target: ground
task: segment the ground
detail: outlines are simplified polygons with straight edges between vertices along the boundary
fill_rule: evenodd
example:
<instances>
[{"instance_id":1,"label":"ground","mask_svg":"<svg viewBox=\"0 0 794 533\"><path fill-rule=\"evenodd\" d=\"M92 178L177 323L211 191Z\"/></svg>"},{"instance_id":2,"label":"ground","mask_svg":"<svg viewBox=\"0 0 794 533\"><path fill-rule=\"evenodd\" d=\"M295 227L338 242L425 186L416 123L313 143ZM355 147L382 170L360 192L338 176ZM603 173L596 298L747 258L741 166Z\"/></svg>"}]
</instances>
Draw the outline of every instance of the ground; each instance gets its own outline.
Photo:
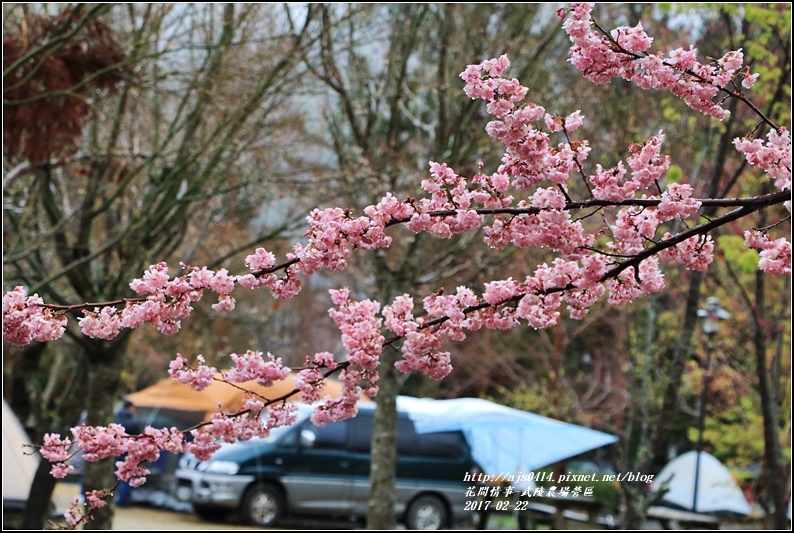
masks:
<instances>
[{"instance_id":1,"label":"ground","mask_svg":"<svg viewBox=\"0 0 794 533\"><path fill-rule=\"evenodd\" d=\"M117 508L113 524L113 530L137 530L141 531L152 530L164 531L171 530L260 530L261 528L250 527L238 524L230 524L206 522L194 515L186 512L175 511L144 505L136 505L131 507ZM79 485L75 483L59 483L56 488L53 500L59 513L63 513L69 506L79 492Z\"/></svg>"}]
</instances>

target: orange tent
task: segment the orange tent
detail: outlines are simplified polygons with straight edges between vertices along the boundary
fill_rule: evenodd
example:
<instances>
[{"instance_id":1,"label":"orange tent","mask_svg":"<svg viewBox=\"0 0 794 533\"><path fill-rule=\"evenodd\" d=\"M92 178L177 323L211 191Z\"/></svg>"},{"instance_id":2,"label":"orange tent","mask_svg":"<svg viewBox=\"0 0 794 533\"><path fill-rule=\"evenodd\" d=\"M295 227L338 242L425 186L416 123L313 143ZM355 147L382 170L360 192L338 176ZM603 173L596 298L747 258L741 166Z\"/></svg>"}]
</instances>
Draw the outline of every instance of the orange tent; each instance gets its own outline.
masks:
<instances>
[{"instance_id":1,"label":"orange tent","mask_svg":"<svg viewBox=\"0 0 794 533\"><path fill-rule=\"evenodd\" d=\"M175 425L181 429L209 419L217 410L219 403L224 412L234 412L243 408L246 394L244 388L269 399L274 399L291 392L295 389L295 377L292 373L284 380L276 383L270 387L262 387L255 380L240 384L239 388L224 382L215 382L202 391L195 391L188 385L180 383L170 378L165 378L153 385L140 391L127 395L127 399L136 405L138 418L146 424L159 425ZM329 379L321 396L328 394L336 398L341 394L342 386L340 382ZM300 394L295 394L288 400L297 402ZM362 395L362 401L370 400Z\"/></svg>"}]
</instances>

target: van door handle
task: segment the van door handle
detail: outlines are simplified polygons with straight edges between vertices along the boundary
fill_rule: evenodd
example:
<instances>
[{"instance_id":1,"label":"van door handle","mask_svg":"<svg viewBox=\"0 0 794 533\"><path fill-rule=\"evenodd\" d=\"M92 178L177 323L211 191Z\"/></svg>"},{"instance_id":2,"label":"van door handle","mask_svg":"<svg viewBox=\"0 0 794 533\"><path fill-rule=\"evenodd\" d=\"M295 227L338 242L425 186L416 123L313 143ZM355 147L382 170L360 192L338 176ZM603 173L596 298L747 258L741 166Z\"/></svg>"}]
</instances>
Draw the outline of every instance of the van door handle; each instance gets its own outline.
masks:
<instances>
[{"instance_id":1,"label":"van door handle","mask_svg":"<svg viewBox=\"0 0 794 533\"><path fill-rule=\"evenodd\" d=\"M274 459L274 463L277 465L283 465L284 461L284 459L280 457L278 457Z\"/></svg>"}]
</instances>

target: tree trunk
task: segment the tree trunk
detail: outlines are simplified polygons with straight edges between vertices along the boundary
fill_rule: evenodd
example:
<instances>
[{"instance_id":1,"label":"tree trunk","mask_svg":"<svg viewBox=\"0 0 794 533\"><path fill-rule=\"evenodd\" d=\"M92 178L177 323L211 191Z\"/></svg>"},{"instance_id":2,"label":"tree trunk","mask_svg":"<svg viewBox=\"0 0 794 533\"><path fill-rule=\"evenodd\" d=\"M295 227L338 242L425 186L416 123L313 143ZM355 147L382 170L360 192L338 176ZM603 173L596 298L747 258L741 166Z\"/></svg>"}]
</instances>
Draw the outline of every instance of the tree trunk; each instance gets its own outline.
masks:
<instances>
[{"instance_id":1,"label":"tree trunk","mask_svg":"<svg viewBox=\"0 0 794 533\"><path fill-rule=\"evenodd\" d=\"M632 460L632 446L628 439L621 450L623 456L621 468L625 471L634 470L634 464L651 464L653 457L648 436L650 429L650 388L653 345L656 331L657 317L656 307L657 299L655 295L649 295L647 305L647 322L639 376L640 384L638 395L640 407L639 411L640 425L639 430L640 440ZM641 529L646 518L647 502L645 495L645 483L631 482L622 482L621 486L625 509L623 523L627 529ZM633 431L634 415L630 412L626 434L631 435Z\"/></svg>"},{"instance_id":2,"label":"tree trunk","mask_svg":"<svg viewBox=\"0 0 794 533\"><path fill-rule=\"evenodd\" d=\"M781 452L778 434L779 422L778 406L775 400L767 366L766 332L760 318L765 313L764 272L757 271L756 276L756 316L754 322L754 348L756 359L756 370L758 381L758 387L762 405L764 441L764 455L766 486L768 491L767 499L771 507L769 511L772 521L771 528L780 530L787 529L789 525L786 513L784 481L780 458Z\"/></svg>"},{"instance_id":3,"label":"tree trunk","mask_svg":"<svg viewBox=\"0 0 794 533\"><path fill-rule=\"evenodd\" d=\"M92 344L89 359L90 363L87 393L87 404L89 408L87 425L106 425L113 421L113 406L118 397L120 382L120 376L123 365L127 335L121 342L106 343L98 341ZM83 480L85 491L97 490L114 487L116 480L114 475L116 458L110 458L99 462L86 463ZM93 519L85 524L84 530L102 530L111 529L115 506L112 501L108 505L93 512Z\"/></svg>"},{"instance_id":4,"label":"tree trunk","mask_svg":"<svg viewBox=\"0 0 794 533\"><path fill-rule=\"evenodd\" d=\"M701 272L693 271L690 277L689 289L687 295L685 315L682 321L680 336L672 352L669 370L670 378L666 387L663 405L657 423L649 460L665 454L668 446L668 437L672 428L673 420L678 410L678 394L685 365L691 351L692 338L698 321L697 314L703 277ZM638 464L636 468L642 472L646 471L651 465L649 461L647 464Z\"/></svg>"},{"instance_id":5,"label":"tree trunk","mask_svg":"<svg viewBox=\"0 0 794 533\"><path fill-rule=\"evenodd\" d=\"M39 428L45 428L49 431L69 435L69 429L78 423L80 414L84 407L84 394L87 377L84 366L79 364L74 372L73 381L61 398L54 416L54 420L47 417L46 410L36 410L37 415L33 415L37 430L35 434L30 435L34 443L40 443L45 432ZM51 462L41 459L30 488L27 502L23 513L21 529L29 529L40 530L45 528L51 516L51 500L57 481L50 473Z\"/></svg>"},{"instance_id":6,"label":"tree trunk","mask_svg":"<svg viewBox=\"0 0 794 533\"><path fill-rule=\"evenodd\" d=\"M29 492L28 499L24 510L20 529L27 530L44 530L48 520L51 516L51 503L52 497L56 483L56 479L50 474L51 463L43 459L39 463Z\"/></svg>"},{"instance_id":7,"label":"tree trunk","mask_svg":"<svg viewBox=\"0 0 794 533\"><path fill-rule=\"evenodd\" d=\"M378 405L375 413L372 446L372 457L370 477L371 483L367 524L368 529L384 530L396 528L396 518L394 510L396 504L395 483L397 456L396 446L397 432L397 412L396 399L399 392L398 372L394 366L400 355L396 350L387 347L381 357L379 369L380 376L377 400Z\"/></svg>"}]
</instances>

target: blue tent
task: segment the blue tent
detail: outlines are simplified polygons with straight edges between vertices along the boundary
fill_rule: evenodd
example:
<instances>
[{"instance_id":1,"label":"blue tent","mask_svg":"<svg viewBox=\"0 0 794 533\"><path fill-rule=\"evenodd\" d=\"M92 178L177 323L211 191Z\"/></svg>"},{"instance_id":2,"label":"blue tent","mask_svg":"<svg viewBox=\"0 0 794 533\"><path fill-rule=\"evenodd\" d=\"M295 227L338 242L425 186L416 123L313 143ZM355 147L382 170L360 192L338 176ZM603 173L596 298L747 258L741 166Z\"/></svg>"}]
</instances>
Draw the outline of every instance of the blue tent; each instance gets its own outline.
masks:
<instances>
[{"instance_id":1,"label":"blue tent","mask_svg":"<svg viewBox=\"0 0 794 533\"><path fill-rule=\"evenodd\" d=\"M414 421L417 431L421 433L460 430L466 435L475 459L487 475L504 477L510 475L518 476L618 441L616 436L497 404L483 399L467 398L448 400L423 399L401 396L398 400L398 408L407 412Z\"/></svg>"}]
</instances>

